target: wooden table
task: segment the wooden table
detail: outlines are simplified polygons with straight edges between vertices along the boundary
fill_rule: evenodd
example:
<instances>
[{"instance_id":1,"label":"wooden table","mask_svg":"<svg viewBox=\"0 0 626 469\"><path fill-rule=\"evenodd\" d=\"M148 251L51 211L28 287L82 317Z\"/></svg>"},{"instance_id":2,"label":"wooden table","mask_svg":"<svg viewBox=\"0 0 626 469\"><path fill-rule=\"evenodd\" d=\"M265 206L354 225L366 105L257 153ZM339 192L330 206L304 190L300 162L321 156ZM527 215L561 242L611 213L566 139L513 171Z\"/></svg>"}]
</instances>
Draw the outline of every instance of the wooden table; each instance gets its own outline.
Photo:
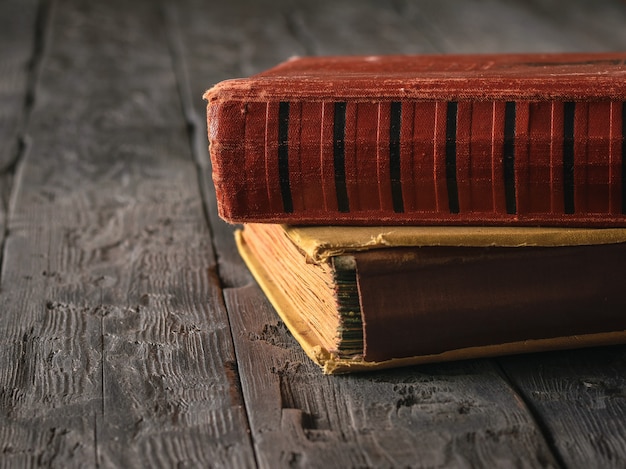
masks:
<instances>
[{"instance_id":1,"label":"wooden table","mask_svg":"<svg viewBox=\"0 0 626 469\"><path fill-rule=\"evenodd\" d=\"M326 377L303 355L245 268L234 247L232 228L217 219L205 135L203 90L225 78L250 75L296 54L342 54L618 50L626 48L626 4L622 1L376 1L153 1L5 0L0 3L0 225L2 264L0 284L0 466L26 467L338 467L626 467L626 346L449 363L346 376Z\"/></svg>"}]
</instances>

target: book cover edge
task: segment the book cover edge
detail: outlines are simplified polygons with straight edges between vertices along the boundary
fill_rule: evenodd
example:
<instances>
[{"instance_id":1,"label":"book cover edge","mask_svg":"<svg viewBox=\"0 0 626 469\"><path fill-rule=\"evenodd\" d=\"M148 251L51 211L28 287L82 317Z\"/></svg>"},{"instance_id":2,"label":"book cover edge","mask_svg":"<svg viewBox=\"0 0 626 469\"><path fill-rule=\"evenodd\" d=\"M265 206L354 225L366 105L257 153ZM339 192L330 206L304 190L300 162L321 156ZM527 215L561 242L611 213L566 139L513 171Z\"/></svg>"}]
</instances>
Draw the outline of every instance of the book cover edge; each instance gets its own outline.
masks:
<instances>
[{"instance_id":1,"label":"book cover edge","mask_svg":"<svg viewBox=\"0 0 626 469\"><path fill-rule=\"evenodd\" d=\"M331 257L343 254L347 252L394 247L445 246L484 247L550 247L584 245L611 244L626 242L626 228L561 228L531 227L449 226L377 226L369 227L347 226L303 226L281 225L292 242L298 246L312 262L322 262Z\"/></svg>"}]
</instances>

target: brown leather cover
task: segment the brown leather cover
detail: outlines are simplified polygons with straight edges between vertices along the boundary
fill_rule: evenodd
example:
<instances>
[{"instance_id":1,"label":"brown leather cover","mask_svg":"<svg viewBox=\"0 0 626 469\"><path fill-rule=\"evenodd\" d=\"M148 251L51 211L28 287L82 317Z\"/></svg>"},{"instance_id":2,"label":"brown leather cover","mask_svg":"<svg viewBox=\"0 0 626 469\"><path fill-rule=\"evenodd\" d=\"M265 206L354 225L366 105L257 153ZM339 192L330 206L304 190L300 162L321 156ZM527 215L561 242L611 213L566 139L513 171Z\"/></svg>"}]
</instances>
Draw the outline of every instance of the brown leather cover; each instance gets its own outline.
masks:
<instances>
[{"instance_id":1,"label":"brown leather cover","mask_svg":"<svg viewBox=\"0 0 626 469\"><path fill-rule=\"evenodd\" d=\"M375 250L353 253L356 259L362 316L364 324L365 361L380 361L417 355L434 354L470 347L626 330L626 296L623 292L624 280L623 263L626 258L626 243L592 246L531 247L517 248L495 247L430 247Z\"/></svg>"},{"instance_id":2,"label":"brown leather cover","mask_svg":"<svg viewBox=\"0 0 626 469\"><path fill-rule=\"evenodd\" d=\"M328 57L295 58L252 78L228 80L207 91L209 140L219 212L232 223L253 221L316 224L493 224L626 226L626 191L623 186L626 83L626 53L598 54Z\"/></svg>"}]
</instances>

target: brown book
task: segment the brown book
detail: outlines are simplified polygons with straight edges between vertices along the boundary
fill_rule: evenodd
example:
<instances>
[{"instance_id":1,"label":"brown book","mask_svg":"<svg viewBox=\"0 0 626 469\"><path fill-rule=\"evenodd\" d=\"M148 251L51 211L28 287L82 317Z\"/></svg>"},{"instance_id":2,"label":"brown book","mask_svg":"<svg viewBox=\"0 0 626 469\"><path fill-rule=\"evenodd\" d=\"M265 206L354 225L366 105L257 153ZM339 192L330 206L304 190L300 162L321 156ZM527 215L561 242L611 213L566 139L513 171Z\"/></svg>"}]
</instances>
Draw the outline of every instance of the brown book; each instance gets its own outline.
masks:
<instances>
[{"instance_id":1,"label":"brown book","mask_svg":"<svg viewBox=\"0 0 626 469\"><path fill-rule=\"evenodd\" d=\"M626 257L626 229L585 229L497 227L293 227L271 224L247 224L237 235L238 246L245 261L283 320L309 356L328 374L439 361L626 342L626 297L623 293L624 278L623 261Z\"/></svg>"},{"instance_id":2,"label":"brown book","mask_svg":"<svg viewBox=\"0 0 626 469\"><path fill-rule=\"evenodd\" d=\"M223 81L206 92L209 140L219 213L230 222L273 222L293 224L455 224L605 226L626 226L626 117L626 53L447 55L295 58L253 77Z\"/></svg>"}]
</instances>

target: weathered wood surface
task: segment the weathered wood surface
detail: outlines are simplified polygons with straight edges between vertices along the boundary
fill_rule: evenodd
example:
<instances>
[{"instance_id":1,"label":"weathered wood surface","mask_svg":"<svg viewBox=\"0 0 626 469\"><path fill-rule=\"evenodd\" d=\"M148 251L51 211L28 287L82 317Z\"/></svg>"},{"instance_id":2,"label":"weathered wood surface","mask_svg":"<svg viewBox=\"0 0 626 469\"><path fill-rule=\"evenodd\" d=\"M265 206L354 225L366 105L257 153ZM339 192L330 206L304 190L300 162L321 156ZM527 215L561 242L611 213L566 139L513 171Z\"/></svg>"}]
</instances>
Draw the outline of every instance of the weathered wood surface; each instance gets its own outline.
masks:
<instances>
[{"instance_id":1,"label":"weathered wood surface","mask_svg":"<svg viewBox=\"0 0 626 469\"><path fill-rule=\"evenodd\" d=\"M4 241L6 226L6 214L16 162L27 145L27 139L23 133L32 103L32 88L36 79L39 51L36 46L39 41L38 18L45 17L45 12L38 16L38 4L36 0L23 1L17 0L8 0L0 3L0 29L2 36L0 43L0 243Z\"/></svg>"},{"instance_id":2,"label":"weathered wood surface","mask_svg":"<svg viewBox=\"0 0 626 469\"><path fill-rule=\"evenodd\" d=\"M32 102L30 92L35 78L37 61L39 51L35 49L39 39L39 33L37 21L38 2L34 0L28 1L8 0L0 3L0 31L2 31L2 41L0 41L0 171L6 172L16 158L19 151L19 139Z\"/></svg>"},{"instance_id":3,"label":"weathered wood surface","mask_svg":"<svg viewBox=\"0 0 626 469\"><path fill-rule=\"evenodd\" d=\"M28 127L30 146L18 164L5 245L0 298L2 340L0 348L1 454L5 462L19 466L51 465L61 467L84 465L109 467L152 466L253 466L254 459L238 384L230 332L217 276L210 234L204 215L175 76L161 12L152 2L86 2L67 0L49 4L44 49Z\"/></svg>"},{"instance_id":4,"label":"weathered wood surface","mask_svg":"<svg viewBox=\"0 0 626 469\"><path fill-rule=\"evenodd\" d=\"M205 134L203 90L222 79L253 74L295 54L607 50L626 49L626 6L623 2L423 1L278 1L82 2L78 0L42 0L40 4L12 1L0 5L0 40L0 105L0 169L8 211L0 290L0 466L21 466L383 467L626 467L626 346L424 366L349 376L325 377L300 351L235 253L232 229L216 217Z\"/></svg>"}]
</instances>

